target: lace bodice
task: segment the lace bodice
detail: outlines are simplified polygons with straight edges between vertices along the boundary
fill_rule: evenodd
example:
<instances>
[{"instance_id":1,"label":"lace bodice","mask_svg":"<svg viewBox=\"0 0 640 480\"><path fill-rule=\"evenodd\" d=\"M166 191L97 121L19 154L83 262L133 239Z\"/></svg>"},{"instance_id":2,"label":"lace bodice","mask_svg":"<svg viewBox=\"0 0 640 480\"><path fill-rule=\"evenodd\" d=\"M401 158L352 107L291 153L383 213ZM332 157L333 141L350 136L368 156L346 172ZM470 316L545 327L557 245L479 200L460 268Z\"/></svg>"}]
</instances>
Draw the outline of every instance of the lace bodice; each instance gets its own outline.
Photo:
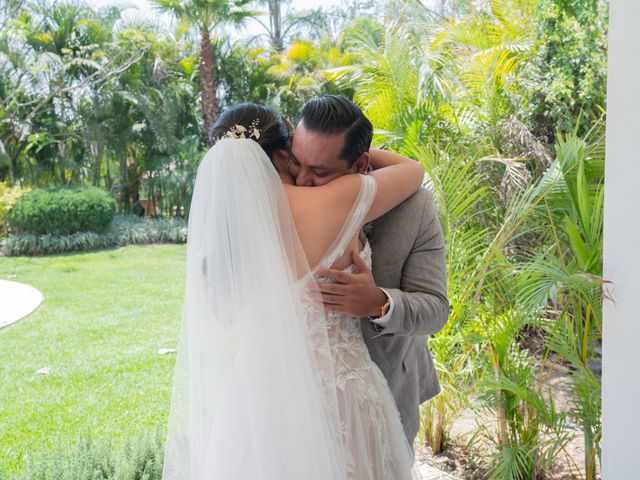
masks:
<instances>
[{"instance_id":1,"label":"lace bodice","mask_svg":"<svg viewBox=\"0 0 640 480\"><path fill-rule=\"evenodd\" d=\"M360 323L363 319L351 317L338 312L326 311L325 315L330 342L331 351L339 387L343 387L347 381L357 379L357 370L364 367L368 368L371 359L360 329ZM360 255L370 269L371 265L371 248L367 241ZM353 264L343 270L355 274L355 267ZM324 282L329 279L319 279Z\"/></svg>"},{"instance_id":2,"label":"lace bodice","mask_svg":"<svg viewBox=\"0 0 640 480\"><path fill-rule=\"evenodd\" d=\"M338 392L339 410L344 411L341 420L342 435L347 445L349 479L360 479L368 475L358 471L364 461L373 465L372 458L363 459L356 445L364 440L352 440L353 431L362 431L363 425L353 425L366 419L365 429L374 440L376 461L381 464L375 479L395 479L394 451L388 430L388 421L395 421L399 426L400 420L384 377L371 358L361 332L360 323L363 319L348 316L339 312L325 311L323 316L317 314L318 305L308 301L305 308L313 313L312 318L323 318L325 325L314 325L312 331L319 335L328 334L329 350L321 353L331 363L335 382ZM366 264L371 268L371 245L366 241L360 255ZM358 405L357 409L362 410L357 416L351 415L346 405ZM388 419L389 405L393 405L394 418ZM356 270L353 264L342 271L354 273ZM322 277L318 281L333 281Z\"/></svg>"},{"instance_id":3,"label":"lace bodice","mask_svg":"<svg viewBox=\"0 0 640 480\"><path fill-rule=\"evenodd\" d=\"M331 366L333 386L337 396L341 432L337 432L344 443L347 456L347 480L403 480L411 478L412 452L405 437L395 402L385 378L371 358L361 332L361 322L369 319L356 318L337 312L327 311L309 295L303 303L310 319L315 319L315 324L309 325L311 334L327 340L316 354ZM344 254L354 236L358 234L375 195L375 182L373 178L362 176L362 188L350 215L333 245L318 267L323 268L329 267ZM367 266L371 268L371 247L366 238L360 255ZM353 273L357 270L353 264L342 271ZM333 281L326 278L315 278L320 281Z\"/></svg>"}]
</instances>

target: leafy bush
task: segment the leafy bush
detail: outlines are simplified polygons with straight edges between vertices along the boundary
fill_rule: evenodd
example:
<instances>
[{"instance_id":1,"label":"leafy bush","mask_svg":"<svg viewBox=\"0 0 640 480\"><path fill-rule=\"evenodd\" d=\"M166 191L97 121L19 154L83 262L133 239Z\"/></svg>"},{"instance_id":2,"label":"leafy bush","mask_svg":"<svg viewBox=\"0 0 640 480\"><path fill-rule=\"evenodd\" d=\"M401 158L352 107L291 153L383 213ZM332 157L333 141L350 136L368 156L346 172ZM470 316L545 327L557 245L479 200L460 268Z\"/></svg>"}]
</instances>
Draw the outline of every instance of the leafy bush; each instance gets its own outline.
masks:
<instances>
[{"instance_id":1,"label":"leafy bush","mask_svg":"<svg viewBox=\"0 0 640 480\"><path fill-rule=\"evenodd\" d=\"M104 232L116 213L116 202L110 194L100 189L93 187L74 187L66 186L46 189L39 189L24 195L14 206L9 213L9 219L11 226L22 231L38 234L44 234L67 235L79 232Z\"/></svg>"},{"instance_id":2,"label":"leafy bush","mask_svg":"<svg viewBox=\"0 0 640 480\"><path fill-rule=\"evenodd\" d=\"M6 183L0 182L0 237L4 237L10 232L9 225L7 218L7 214L22 195L29 191L29 190L16 185L10 186Z\"/></svg>"},{"instance_id":3,"label":"leafy bush","mask_svg":"<svg viewBox=\"0 0 640 480\"><path fill-rule=\"evenodd\" d=\"M560 2L553 0L541 0L538 5L534 27L538 41L530 60L523 73L523 82L526 107L523 112L532 131L538 139L550 144L554 143L556 131L571 132L578 123L577 133L584 136L602 113L601 108L605 107L607 64L607 31L609 2Z\"/></svg>"},{"instance_id":4,"label":"leafy bush","mask_svg":"<svg viewBox=\"0 0 640 480\"><path fill-rule=\"evenodd\" d=\"M159 218L143 218L131 215L120 215L115 218L112 224L112 228L117 234L120 245L160 243L182 243L186 242L187 236L187 223L185 219L175 217L167 218L163 217Z\"/></svg>"},{"instance_id":5,"label":"leafy bush","mask_svg":"<svg viewBox=\"0 0 640 480\"><path fill-rule=\"evenodd\" d=\"M9 236L2 243L1 249L4 254L8 256L32 255L44 255L87 250L93 250L103 248L109 248L118 246L118 239L114 232L101 233L91 232L79 232L68 235L53 235L51 234L39 235L31 233L20 233Z\"/></svg>"},{"instance_id":6,"label":"leafy bush","mask_svg":"<svg viewBox=\"0 0 640 480\"><path fill-rule=\"evenodd\" d=\"M89 232L79 232L68 235L54 235L50 234L40 235L29 233L21 233L12 235L5 239L0 246L0 251L9 256L32 255L43 255L117 247L132 244L175 243L185 243L187 236L187 225L186 220L179 218L141 218L130 215L117 215L104 233Z\"/></svg>"},{"instance_id":7,"label":"leafy bush","mask_svg":"<svg viewBox=\"0 0 640 480\"><path fill-rule=\"evenodd\" d=\"M115 452L110 441L95 442L90 435L81 436L71 454L63 451L36 458L27 455L27 465L24 473L20 475L14 475L10 480L57 480L61 479L78 480L88 479L95 480L153 480L160 479L162 475L164 448L163 433L158 429L154 432L143 432Z\"/></svg>"}]
</instances>

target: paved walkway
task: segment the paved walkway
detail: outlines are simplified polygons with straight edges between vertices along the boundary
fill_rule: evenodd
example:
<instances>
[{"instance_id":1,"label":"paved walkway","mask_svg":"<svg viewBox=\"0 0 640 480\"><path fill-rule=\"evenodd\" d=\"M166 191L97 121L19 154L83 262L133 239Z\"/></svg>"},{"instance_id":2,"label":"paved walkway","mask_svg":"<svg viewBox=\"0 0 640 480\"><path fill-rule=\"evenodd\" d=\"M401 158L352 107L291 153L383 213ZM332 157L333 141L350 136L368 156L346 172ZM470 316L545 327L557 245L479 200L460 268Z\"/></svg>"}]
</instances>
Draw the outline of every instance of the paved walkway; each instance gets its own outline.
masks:
<instances>
[{"instance_id":1,"label":"paved walkway","mask_svg":"<svg viewBox=\"0 0 640 480\"><path fill-rule=\"evenodd\" d=\"M38 308L43 299L42 293L33 287L22 283L4 280L0 280L0 328L5 327L27 316Z\"/></svg>"},{"instance_id":2,"label":"paved walkway","mask_svg":"<svg viewBox=\"0 0 640 480\"><path fill-rule=\"evenodd\" d=\"M418 470L421 476L421 480L460 480L459 477L454 476L448 473L426 464L418 465Z\"/></svg>"}]
</instances>

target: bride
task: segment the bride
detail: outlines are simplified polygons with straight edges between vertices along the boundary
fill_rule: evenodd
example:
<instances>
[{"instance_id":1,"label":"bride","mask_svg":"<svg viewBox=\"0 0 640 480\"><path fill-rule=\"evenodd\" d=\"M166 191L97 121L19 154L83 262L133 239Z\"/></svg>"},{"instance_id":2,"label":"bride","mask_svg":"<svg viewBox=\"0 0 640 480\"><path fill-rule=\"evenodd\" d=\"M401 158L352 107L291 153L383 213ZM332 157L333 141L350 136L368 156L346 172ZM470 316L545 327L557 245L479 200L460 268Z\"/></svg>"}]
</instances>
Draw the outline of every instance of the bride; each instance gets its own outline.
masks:
<instances>
[{"instance_id":1,"label":"bride","mask_svg":"<svg viewBox=\"0 0 640 480\"><path fill-rule=\"evenodd\" d=\"M363 260L370 265L370 247L360 234L363 225L385 213L416 192L424 176L419 163L385 151L371 151L372 172L368 175L344 175L321 187L295 187L286 165L290 160L290 127L277 112L256 104L241 104L226 110L214 127L215 143L198 167L188 227L186 296L175 371L163 474L163 479L372 480L400 480L412 478L413 453L405 437L395 403L383 375L370 358L358 326L359 319L324 311L313 271L322 268L352 269L351 248L356 245Z\"/></svg>"}]
</instances>

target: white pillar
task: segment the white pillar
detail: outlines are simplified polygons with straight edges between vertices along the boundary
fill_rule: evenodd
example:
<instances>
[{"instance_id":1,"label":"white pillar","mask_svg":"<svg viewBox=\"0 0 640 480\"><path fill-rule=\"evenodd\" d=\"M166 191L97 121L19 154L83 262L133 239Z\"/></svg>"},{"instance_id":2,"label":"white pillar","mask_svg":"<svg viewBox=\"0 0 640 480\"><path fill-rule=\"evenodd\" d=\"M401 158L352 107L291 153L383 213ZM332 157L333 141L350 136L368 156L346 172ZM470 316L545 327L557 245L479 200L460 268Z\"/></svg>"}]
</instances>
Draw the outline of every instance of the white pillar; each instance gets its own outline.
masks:
<instances>
[{"instance_id":1,"label":"white pillar","mask_svg":"<svg viewBox=\"0 0 640 480\"><path fill-rule=\"evenodd\" d=\"M604 278L614 283L609 289L614 297L613 301L605 300L603 308L603 469L603 480L612 480L640 478L640 164L640 3L636 0L611 0L610 11L605 183L604 222Z\"/></svg>"}]
</instances>

